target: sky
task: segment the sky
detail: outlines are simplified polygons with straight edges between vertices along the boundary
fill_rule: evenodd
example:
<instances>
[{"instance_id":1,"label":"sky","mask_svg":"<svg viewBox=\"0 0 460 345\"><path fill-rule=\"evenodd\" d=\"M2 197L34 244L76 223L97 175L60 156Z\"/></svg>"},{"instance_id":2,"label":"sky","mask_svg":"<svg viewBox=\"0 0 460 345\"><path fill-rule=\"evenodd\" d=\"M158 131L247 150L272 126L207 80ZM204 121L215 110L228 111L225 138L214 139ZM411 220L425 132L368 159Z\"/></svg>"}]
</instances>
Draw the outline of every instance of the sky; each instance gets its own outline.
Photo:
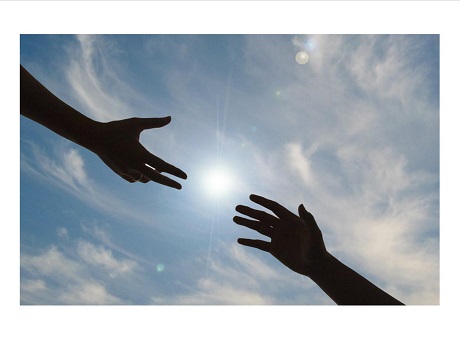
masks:
<instances>
[{"instance_id":1,"label":"sky","mask_svg":"<svg viewBox=\"0 0 460 345\"><path fill-rule=\"evenodd\" d=\"M236 244L237 237L258 238L263 237L232 222L236 204L255 206L248 198L253 193L275 200L294 212L302 202L314 216L324 236L326 247L334 256L407 305L438 305L440 301L440 38L438 34L376 35L235 34L173 35L56 35L20 34L20 63L54 94L90 118L103 122L131 117L173 117L167 127L143 131L140 141L148 150L189 174L180 191L153 183L132 185L113 173L96 155L24 117L20 116L20 304L46 305L330 305L335 304L309 279L291 271L267 253ZM300 51L309 59L295 60Z\"/></svg>"}]
</instances>

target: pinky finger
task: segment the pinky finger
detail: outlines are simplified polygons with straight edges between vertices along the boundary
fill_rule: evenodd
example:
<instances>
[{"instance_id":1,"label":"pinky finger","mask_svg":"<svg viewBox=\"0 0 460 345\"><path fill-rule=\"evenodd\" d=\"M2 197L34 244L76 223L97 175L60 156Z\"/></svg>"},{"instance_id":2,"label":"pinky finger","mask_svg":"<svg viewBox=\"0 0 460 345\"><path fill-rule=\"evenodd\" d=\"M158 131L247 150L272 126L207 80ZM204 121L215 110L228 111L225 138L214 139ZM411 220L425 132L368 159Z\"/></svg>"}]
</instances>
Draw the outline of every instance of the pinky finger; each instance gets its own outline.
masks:
<instances>
[{"instance_id":1,"label":"pinky finger","mask_svg":"<svg viewBox=\"0 0 460 345\"><path fill-rule=\"evenodd\" d=\"M255 248L266 252L270 252L270 243L262 240L244 239L246 238L238 238L237 242L242 245Z\"/></svg>"}]
</instances>

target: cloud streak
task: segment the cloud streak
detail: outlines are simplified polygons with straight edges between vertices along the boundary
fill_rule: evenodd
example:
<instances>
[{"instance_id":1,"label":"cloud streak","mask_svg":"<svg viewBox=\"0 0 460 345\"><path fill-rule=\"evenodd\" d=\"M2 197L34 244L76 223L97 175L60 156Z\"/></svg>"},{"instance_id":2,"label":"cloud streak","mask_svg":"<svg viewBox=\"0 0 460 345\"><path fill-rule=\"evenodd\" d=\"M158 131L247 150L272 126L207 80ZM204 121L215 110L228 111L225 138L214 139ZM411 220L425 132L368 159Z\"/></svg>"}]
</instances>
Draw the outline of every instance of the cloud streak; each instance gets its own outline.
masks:
<instances>
[{"instance_id":1,"label":"cloud streak","mask_svg":"<svg viewBox=\"0 0 460 345\"><path fill-rule=\"evenodd\" d=\"M128 218L151 226L155 224L155 220L150 216L138 211L129 204L124 202L113 195L113 193L97 181L89 177L86 171L85 162L82 155L79 150L73 148L66 142L58 142L52 146L54 152L50 153L46 152L33 142L27 141L23 141L23 147L27 146L29 149L23 149L21 156L21 169L37 179L46 183L51 186L56 187L65 191L77 198L85 204L117 218Z\"/></svg>"},{"instance_id":2,"label":"cloud streak","mask_svg":"<svg viewBox=\"0 0 460 345\"><path fill-rule=\"evenodd\" d=\"M112 40L103 35L76 35L76 45L68 45L66 48L69 59L69 63L66 69L66 77L71 89L73 99L86 115L98 121L104 122L136 116L143 116L137 110L150 103L139 94L139 90L123 78L124 70L120 65L119 60L126 52Z\"/></svg>"}]
</instances>

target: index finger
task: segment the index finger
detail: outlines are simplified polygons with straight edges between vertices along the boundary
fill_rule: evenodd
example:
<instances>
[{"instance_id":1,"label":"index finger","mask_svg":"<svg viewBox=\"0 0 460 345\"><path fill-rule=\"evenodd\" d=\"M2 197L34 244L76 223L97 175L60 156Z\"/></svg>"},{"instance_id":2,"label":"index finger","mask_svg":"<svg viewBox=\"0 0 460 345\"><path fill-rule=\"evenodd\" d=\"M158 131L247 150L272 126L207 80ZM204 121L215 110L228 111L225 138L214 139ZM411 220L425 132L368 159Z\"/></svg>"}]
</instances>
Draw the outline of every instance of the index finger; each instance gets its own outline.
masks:
<instances>
[{"instance_id":1,"label":"index finger","mask_svg":"<svg viewBox=\"0 0 460 345\"><path fill-rule=\"evenodd\" d=\"M250 200L270 210L281 219L282 218L298 217L296 215L278 203L272 200L253 194L250 195Z\"/></svg>"}]
</instances>

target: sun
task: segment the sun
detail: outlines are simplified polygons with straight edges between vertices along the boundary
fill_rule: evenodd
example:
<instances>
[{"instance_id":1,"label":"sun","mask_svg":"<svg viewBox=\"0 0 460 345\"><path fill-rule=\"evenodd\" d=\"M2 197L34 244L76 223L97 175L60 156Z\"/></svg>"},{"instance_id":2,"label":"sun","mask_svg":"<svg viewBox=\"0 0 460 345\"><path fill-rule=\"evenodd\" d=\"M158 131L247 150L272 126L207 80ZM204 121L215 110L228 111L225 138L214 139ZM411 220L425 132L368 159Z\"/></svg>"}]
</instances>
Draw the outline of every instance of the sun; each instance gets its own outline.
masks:
<instances>
[{"instance_id":1,"label":"sun","mask_svg":"<svg viewBox=\"0 0 460 345\"><path fill-rule=\"evenodd\" d=\"M210 195L215 197L227 195L231 191L234 184L234 178L229 170L222 166L218 166L208 170L205 175L204 181L206 192Z\"/></svg>"}]
</instances>

